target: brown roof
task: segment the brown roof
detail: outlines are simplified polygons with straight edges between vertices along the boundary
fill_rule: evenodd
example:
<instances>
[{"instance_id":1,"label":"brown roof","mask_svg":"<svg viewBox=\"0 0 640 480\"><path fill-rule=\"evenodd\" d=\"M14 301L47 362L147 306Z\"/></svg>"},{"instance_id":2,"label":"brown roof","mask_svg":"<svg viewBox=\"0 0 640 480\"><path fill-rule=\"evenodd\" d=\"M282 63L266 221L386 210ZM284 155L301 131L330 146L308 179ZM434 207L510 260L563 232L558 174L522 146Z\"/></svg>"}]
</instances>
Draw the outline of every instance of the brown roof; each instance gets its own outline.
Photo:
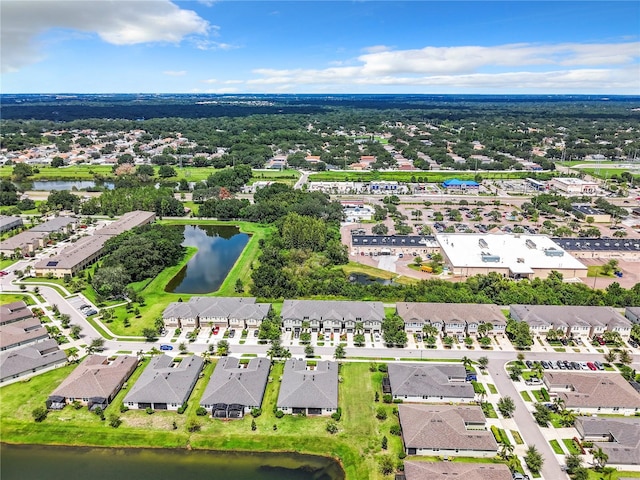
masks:
<instances>
[{"instance_id":1,"label":"brown roof","mask_svg":"<svg viewBox=\"0 0 640 480\"><path fill-rule=\"evenodd\" d=\"M99 397L108 399L115 395L123 382L128 378L135 368L138 362L138 358L131 356L118 356L111 362L107 356L91 355L84 360L62 383L51 395L67 398L86 398Z\"/></svg>"},{"instance_id":2,"label":"brown roof","mask_svg":"<svg viewBox=\"0 0 640 480\"><path fill-rule=\"evenodd\" d=\"M573 391L565 392L558 392L558 396L563 399L567 408L577 408L581 407L590 408L602 407L607 408L619 407L626 408L640 408L640 395L619 373L607 373L587 372L583 373L545 372L543 381L552 389L570 386Z\"/></svg>"},{"instance_id":3,"label":"brown roof","mask_svg":"<svg viewBox=\"0 0 640 480\"><path fill-rule=\"evenodd\" d=\"M26 319L0 326L0 348L2 349L23 343L40 339L48 338L48 333L45 328L41 325L40 320L34 317L31 317Z\"/></svg>"},{"instance_id":4,"label":"brown roof","mask_svg":"<svg viewBox=\"0 0 640 480\"><path fill-rule=\"evenodd\" d=\"M418 405L400 404L398 408L405 448L431 449L436 448L450 450L454 449L484 451L497 451L497 444L493 435L489 430L483 430L486 420L480 406Z\"/></svg>"},{"instance_id":5,"label":"brown roof","mask_svg":"<svg viewBox=\"0 0 640 480\"><path fill-rule=\"evenodd\" d=\"M404 471L406 480L449 480L456 478L467 480L511 480L512 476L511 472L505 464L488 464L468 463L446 462L430 462L406 460L404 463Z\"/></svg>"},{"instance_id":6,"label":"brown roof","mask_svg":"<svg viewBox=\"0 0 640 480\"><path fill-rule=\"evenodd\" d=\"M398 302L397 307L398 314L405 322L414 319L419 319L434 322L439 321L445 323L454 320L462 320L468 322L490 322L496 325L502 325L506 324L506 320L500 308L494 304L468 304L413 302Z\"/></svg>"},{"instance_id":7,"label":"brown roof","mask_svg":"<svg viewBox=\"0 0 640 480\"><path fill-rule=\"evenodd\" d=\"M27 307L26 303L22 301L20 301L2 305L0 305L0 324L6 324L29 318L33 316L32 312Z\"/></svg>"}]
</instances>

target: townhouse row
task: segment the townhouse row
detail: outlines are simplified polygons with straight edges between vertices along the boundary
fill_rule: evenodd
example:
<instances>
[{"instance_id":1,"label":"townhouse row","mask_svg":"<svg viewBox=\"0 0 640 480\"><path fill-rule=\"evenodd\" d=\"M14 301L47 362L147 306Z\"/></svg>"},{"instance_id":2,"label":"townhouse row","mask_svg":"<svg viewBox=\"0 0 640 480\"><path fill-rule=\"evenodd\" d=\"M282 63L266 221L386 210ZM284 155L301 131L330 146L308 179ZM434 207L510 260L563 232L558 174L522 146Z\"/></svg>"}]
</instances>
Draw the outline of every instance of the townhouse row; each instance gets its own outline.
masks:
<instances>
[{"instance_id":1,"label":"townhouse row","mask_svg":"<svg viewBox=\"0 0 640 480\"><path fill-rule=\"evenodd\" d=\"M385 314L383 302L348 301L284 300L281 312L284 331L299 332L305 330L321 333L381 333ZM611 307L511 305L509 309L512 319L528 322L534 334L545 334L550 328L559 329L567 336L591 337L609 331L617 331L623 339L629 337L633 322L637 322L637 307L628 307L626 318ZM406 333L419 333L428 325L435 327L438 333L449 335L476 335L480 327L484 324L488 334L505 334L507 320L500 306L493 304L465 304L410 302L398 302L395 313L404 321ZM184 328L225 328L244 329L257 328L269 314L272 305L265 303L257 303L254 297L193 297L187 302L173 302L164 310L163 317L166 326Z\"/></svg>"}]
</instances>

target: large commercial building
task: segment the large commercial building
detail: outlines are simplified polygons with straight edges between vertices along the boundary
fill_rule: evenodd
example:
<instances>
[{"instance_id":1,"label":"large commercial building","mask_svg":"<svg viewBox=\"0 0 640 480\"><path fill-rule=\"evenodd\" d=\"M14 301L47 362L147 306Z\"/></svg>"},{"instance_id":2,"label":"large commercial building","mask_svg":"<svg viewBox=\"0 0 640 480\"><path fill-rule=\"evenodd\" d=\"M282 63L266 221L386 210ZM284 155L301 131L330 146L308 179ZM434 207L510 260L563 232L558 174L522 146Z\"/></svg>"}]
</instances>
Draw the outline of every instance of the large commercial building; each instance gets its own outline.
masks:
<instances>
[{"instance_id":1,"label":"large commercial building","mask_svg":"<svg viewBox=\"0 0 640 480\"><path fill-rule=\"evenodd\" d=\"M516 234L511 235L473 234L440 234L436 236L441 248L445 263L450 267L455 275L466 276L496 272L511 278L546 278L553 270L561 273L567 278L583 278L587 276L587 267L573 257L547 236Z\"/></svg>"},{"instance_id":2,"label":"large commercial building","mask_svg":"<svg viewBox=\"0 0 640 480\"><path fill-rule=\"evenodd\" d=\"M103 247L107 240L136 227L151 223L155 220L155 214L151 212L139 211L125 213L120 219L96 231L92 236L83 237L62 250L60 254L41 260L35 264L35 270L36 276L46 276L51 275L58 278L74 275L100 258L104 254Z\"/></svg>"},{"instance_id":3,"label":"large commercial building","mask_svg":"<svg viewBox=\"0 0 640 480\"><path fill-rule=\"evenodd\" d=\"M578 178L553 178L549 183L550 190L557 190L564 193L580 195L597 193L599 189L597 182L586 181Z\"/></svg>"}]
</instances>

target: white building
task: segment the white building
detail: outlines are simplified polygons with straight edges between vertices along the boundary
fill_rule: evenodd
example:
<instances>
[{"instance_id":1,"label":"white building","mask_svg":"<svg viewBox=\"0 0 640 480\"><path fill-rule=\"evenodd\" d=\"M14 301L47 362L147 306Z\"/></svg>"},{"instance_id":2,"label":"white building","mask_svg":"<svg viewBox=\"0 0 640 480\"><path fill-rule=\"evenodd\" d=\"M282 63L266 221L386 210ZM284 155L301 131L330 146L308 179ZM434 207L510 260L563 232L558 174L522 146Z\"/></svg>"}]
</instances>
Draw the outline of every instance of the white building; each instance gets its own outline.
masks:
<instances>
[{"instance_id":1,"label":"white building","mask_svg":"<svg viewBox=\"0 0 640 480\"><path fill-rule=\"evenodd\" d=\"M597 182L591 182L576 178L553 178L549 183L550 188L569 194L576 194L580 195L597 193L599 189Z\"/></svg>"}]
</instances>

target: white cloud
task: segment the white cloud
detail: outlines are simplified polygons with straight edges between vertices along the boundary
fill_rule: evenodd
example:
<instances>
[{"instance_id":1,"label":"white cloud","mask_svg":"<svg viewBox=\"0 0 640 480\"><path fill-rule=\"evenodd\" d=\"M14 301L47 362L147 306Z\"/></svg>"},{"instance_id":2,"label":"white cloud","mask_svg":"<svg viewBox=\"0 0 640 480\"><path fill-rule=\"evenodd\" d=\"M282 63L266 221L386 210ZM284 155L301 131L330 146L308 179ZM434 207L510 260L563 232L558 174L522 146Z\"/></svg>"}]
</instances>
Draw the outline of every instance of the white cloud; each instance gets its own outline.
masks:
<instances>
[{"instance_id":1,"label":"white cloud","mask_svg":"<svg viewBox=\"0 0 640 480\"><path fill-rule=\"evenodd\" d=\"M239 48L238 46L222 42L213 41L205 38L198 38L193 40L194 45L200 50L231 50Z\"/></svg>"},{"instance_id":2,"label":"white cloud","mask_svg":"<svg viewBox=\"0 0 640 480\"><path fill-rule=\"evenodd\" d=\"M183 76L187 74L187 71L183 70L179 71L173 71L169 70L167 71L163 71L163 74L169 76Z\"/></svg>"},{"instance_id":3,"label":"white cloud","mask_svg":"<svg viewBox=\"0 0 640 480\"><path fill-rule=\"evenodd\" d=\"M279 87L289 89L297 85L299 91L310 91L303 86L312 86L314 92L330 86L341 87L351 85L384 86L396 85L411 86L441 86L462 88L505 89L512 91L523 91L527 89L561 91L584 90L608 90L638 92L640 73L640 42L581 44L572 43L544 45L538 44L515 44L495 46L426 47L421 49L401 50L391 50L383 46L370 47L365 54L358 57L356 65L342 66L333 62L330 67L319 69L281 69L265 68L252 70L258 77L246 81L249 87L273 90Z\"/></svg>"},{"instance_id":4,"label":"white cloud","mask_svg":"<svg viewBox=\"0 0 640 480\"><path fill-rule=\"evenodd\" d=\"M1 4L0 37L2 45L2 73L16 71L24 66L41 60L44 56L37 41L39 36L51 30L57 29L96 33L103 41L116 45L128 45L153 42L164 42L177 43L190 35L206 35L212 28L208 22L197 15L194 11L182 9L168 0L116 1L23 0L3 0Z\"/></svg>"}]
</instances>

